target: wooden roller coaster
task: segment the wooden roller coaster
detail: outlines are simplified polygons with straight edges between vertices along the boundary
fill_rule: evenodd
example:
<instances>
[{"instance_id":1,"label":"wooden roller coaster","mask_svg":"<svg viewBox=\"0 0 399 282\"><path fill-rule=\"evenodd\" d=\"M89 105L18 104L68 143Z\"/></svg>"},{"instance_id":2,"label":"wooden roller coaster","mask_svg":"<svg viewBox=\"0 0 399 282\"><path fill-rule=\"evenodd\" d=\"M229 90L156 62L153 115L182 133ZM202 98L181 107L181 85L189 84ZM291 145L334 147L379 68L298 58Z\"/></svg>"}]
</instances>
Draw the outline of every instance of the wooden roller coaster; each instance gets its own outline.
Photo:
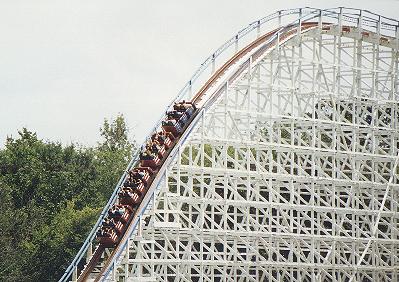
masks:
<instances>
[{"instance_id":1,"label":"wooden roller coaster","mask_svg":"<svg viewBox=\"0 0 399 282\"><path fill-rule=\"evenodd\" d=\"M96 234L98 245L90 259L78 276L78 281L86 281L101 258L106 249L114 249L110 256L112 257L119 243L124 240L128 229L134 218L139 208L142 201L161 167L185 130L199 112L198 106L202 100L204 95L230 67L252 50L258 47L268 39L274 35L278 30L273 30L257 39L237 53L214 73L196 94L191 101L182 101L174 104L173 109L167 112L162 122L161 130L153 134L141 148L140 159L138 165L134 167L127 173L127 177L118 194L118 202L109 209L107 214ZM285 33L284 37L279 38L280 42L297 32L297 26L291 26L289 31ZM317 26L315 22L302 23L302 31ZM258 56L266 50L261 48L253 56ZM103 269L100 274L96 277L94 281L101 279ZM105 268L109 263L109 259L105 263ZM234 78L239 74L233 74Z\"/></svg>"}]
</instances>

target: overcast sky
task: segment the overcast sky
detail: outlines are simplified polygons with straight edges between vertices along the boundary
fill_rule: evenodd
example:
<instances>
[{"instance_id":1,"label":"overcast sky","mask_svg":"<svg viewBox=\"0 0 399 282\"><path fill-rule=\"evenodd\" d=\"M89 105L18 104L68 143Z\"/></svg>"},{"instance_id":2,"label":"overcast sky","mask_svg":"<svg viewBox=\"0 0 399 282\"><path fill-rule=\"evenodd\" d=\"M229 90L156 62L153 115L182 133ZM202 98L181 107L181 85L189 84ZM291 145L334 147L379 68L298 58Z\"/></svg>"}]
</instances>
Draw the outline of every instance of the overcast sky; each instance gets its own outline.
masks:
<instances>
[{"instance_id":1,"label":"overcast sky","mask_svg":"<svg viewBox=\"0 0 399 282\"><path fill-rule=\"evenodd\" d=\"M131 131L131 137L141 141L165 108L207 56L239 30L252 22L277 10L305 6L324 8L343 6L362 8L393 18L399 18L399 0L327 1L274 1L246 0L156 1L62 0L0 0L0 148L8 135L16 136L18 130L24 127L37 132L40 138L66 143L75 142L85 145L94 145L99 139L99 129L104 118L114 117L119 113L124 113Z\"/></svg>"}]
</instances>

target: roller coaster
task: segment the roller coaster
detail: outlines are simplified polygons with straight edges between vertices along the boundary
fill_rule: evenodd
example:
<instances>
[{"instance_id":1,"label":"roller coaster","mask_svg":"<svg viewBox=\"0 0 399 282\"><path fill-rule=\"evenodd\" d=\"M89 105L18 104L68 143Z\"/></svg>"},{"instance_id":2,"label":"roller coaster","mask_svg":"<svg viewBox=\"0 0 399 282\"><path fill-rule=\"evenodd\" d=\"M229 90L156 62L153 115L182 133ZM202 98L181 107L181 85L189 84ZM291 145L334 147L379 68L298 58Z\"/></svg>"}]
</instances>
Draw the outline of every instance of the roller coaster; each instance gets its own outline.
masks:
<instances>
[{"instance_id":1,"label":"roller coaster","mask_svg":"<svg viewBox=\"0 0 399 282\"><path fill-rule=\"evenodd\" d=\"M208 57L168 107L130 162L87 239L60 281L399 281L399 183L398 179L399 143L399 70L399 22L368 11L341 7L330 9L303 8L278 11L251 24L239 32Z\"/></svg>"}]
</instances>

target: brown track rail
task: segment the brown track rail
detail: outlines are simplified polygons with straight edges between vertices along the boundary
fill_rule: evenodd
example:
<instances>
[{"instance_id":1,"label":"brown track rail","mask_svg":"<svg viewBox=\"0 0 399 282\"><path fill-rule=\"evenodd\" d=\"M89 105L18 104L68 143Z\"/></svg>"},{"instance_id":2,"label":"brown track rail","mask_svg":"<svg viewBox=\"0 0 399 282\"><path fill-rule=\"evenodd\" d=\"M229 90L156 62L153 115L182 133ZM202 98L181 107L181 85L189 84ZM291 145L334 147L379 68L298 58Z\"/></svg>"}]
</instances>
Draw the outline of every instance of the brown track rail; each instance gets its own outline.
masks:
<instances>
[{"instance_id":1,"label":"brown track rail","mask_svg":"<svg viewBox=\"0 0 399 282\"><path fill-rule=\"evenodd\" d=\"M235 64L235 63L251 50L255 48L264 42L278 31L278 28L272 31L261 36L255 40L239 51L218 69L208 80L204 85L193 98L192 101L194 103L198 103L207 90L216 82L216 80L222 76L228 68ZM313 22L302 23L302 30L308 29L317 25L319 23ZM295 27L294 31L298 30ZM283 39L285 38L280 38Z\"/></svg>"},{"instance_id":2,"label":"brown track rail","mask_svg":"<svg viewBox=\"0 0 399 282\"><path fill-rule=\"evenodd\" d=\"M83 270L79 277L77 281L80 282L84 281L88 278L87 277L91 272L96 265L105 249L101 244L99 244L94 253L90 259L90 260Z\"/></svg>"}]
</instances>

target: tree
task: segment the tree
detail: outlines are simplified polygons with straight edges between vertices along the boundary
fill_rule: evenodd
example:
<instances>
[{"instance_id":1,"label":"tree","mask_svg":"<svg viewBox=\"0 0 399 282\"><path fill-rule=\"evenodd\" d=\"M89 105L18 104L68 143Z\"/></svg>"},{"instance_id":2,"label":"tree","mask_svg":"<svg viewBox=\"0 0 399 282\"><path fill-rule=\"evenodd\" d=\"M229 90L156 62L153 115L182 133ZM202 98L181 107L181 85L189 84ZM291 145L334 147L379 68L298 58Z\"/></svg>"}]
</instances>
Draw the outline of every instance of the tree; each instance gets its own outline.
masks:
<instances>
[{"instance_id":1,"label":"tree","mask_svg":"<svg viewBox=\"0 0 399 282\"><path fill-rule=\"evenodd\" d=\"M17 138L8 138L4 149L0 149L0 224L0 281L54 281L58 280L83 243L115 186L130 157L133 146L128 140L126 122L121 114L116 119L109 121L105 119L100 132L104 140L95 147L87 148L74 144L64 146L60 143L40 140L35 133L23 128L19 133Z\"/></svg>"},{"instance_id":2,"label":"tree","mask_svg":"<svg viewBox=\"0 0 399 282\"><path fill-rule=\"evenodd\" d=\"M129 131L124 118L122 114L119 114L116 118L110 121L105 118L102 126L100 129L100 133L103 138L102 142L99 141L96 152L96 170L98 174L96 181L97 181L99 185L103 185L98 189L107 200L113 191L108 188L114 187L126 167L127 163L131 159L132 151L135 145L128 140L128 135ZM111 172L109 168L114 168Z\"/></svg>"},{"instance_id":3,"label":"tree","mask_svg":"<svg viewBox=\"0 0 399 282\"><path fill-rule=\"evenodd\" d=\"M104 119L103 125L100 129L100 133L104 140L98 144L101 150L111 151L115 152L116 151L121 151L128 154L131 153L134 146L128 139L128 135L129 131L128 129L123 115L119 114L111 123L108 119Z\"/></svg>"}]
</instances>

